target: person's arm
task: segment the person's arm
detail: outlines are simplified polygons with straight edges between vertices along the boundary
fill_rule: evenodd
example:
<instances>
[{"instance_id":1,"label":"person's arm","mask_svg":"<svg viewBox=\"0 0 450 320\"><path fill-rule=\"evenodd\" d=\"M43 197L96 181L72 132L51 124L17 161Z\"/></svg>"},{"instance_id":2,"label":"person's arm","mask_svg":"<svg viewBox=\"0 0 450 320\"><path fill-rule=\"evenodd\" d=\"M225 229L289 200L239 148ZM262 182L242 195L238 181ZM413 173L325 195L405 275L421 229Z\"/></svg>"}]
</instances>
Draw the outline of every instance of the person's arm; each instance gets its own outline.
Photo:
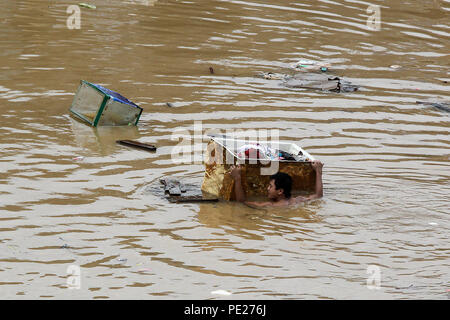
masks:
<instances>
[{"instance_id":1,"label":"person's arm","mask_svg":"<svg viewBox=\"0 0 450 320\"><path fill-rule=\"evenodd\" d=\"M245 201L244 204L252 208L259 208L270 207L274 205L270 202L257 202Z\"/></svg>"},{"instance_id":2,"label":"person's arm","mask_svg":"<svg viewBox=\"0 0 450 320\"><path fill-rule=\"evenodd\" d=\"M246 196L243 190L241 180L241 168L238 164L238 166L232 166L231 169L230 173L234 180L235 191L235 195L236 201L241 202L245 202L246 200Z\"/></svg>"},{"instance_id":3,"label":"person's arm","mask_svg":"<svg viewBox=\"0 0 450 320\"><path fill-rule=\"evenodd\" d=\"M319 161L313 161L312 166L314 169L316 173L316 182L314 198L319 198L323 197L323 188L322 175L322 171L323 163L322 163Z\"/></svg>"},{"instance_id":4,"label":"person's arm","mask_svg":"<svg viewBox=\"0 0 450 320\"><path fill-rule=\"evenodd\" d=\"M323 197L323 188L322 175L322 171L323 163L320 163L322 162L316 160L312 162L312 166L315 171L316 176L315 193L311 195L306 197L300 196L296 197L295 200L298 203L307 201L320 198Z\"/></svg>"}]
</instances>

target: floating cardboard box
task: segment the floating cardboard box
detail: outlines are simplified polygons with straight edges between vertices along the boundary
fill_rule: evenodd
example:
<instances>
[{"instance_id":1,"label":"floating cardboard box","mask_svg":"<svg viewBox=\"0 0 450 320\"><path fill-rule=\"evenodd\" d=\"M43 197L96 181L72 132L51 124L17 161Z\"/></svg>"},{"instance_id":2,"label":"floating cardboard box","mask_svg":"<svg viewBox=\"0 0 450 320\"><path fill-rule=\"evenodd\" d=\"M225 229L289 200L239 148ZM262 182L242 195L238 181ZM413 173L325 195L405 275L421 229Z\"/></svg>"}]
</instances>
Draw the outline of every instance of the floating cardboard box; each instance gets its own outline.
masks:
<instances>
[{"instance_id":1,"label":"floating cardboard box","mask_svg":"<svg viewBox=\"0 0 450 320\"><path fill-rule=\"evenodd\" d=\"M110 126L137 125L143 109L118 93L96 84L81 80L79 87L71 105L70 110L76 117L86 122L95 127L100 126Z\"/></svg>"},{"instance_id":2,"label":"floating cardboard box","mask_svg":"<svg viewBox=\"0 0 450 320\"><path fill-rule=\"evenodd\" d=\"M267 142L242 140L226 137L213 136L207 146L205 161L205 173L202 185L202 191L210 194L224 200L235 200L234 180L229 172L231 165L240 164L242 168L241 177L242 186L244 191L248 197L257 196L266 196L271 175L279 171L289 174L293 179L292 191L313 191L315 187L315 172L310 163L316 159L296 144L290 143ZM249 157L238 151L247 145L253 145L266 145L272 149L295 156L295 160L273 159L268 158L254 157L255 153Z\"/></svg>"}]
</instances>

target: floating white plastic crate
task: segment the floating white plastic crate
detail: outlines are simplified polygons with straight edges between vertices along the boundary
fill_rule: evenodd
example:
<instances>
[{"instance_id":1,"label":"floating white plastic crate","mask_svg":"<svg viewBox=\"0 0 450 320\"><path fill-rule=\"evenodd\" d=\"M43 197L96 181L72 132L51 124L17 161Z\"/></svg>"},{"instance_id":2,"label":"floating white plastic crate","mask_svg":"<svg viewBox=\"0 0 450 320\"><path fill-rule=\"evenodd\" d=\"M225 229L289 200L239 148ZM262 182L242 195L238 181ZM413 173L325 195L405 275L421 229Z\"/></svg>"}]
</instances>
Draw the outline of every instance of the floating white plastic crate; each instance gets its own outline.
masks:
<instances>
[{"instance_id":1,"label":"floating white plastic crate","mask_svg":"<svg viewBox=\"0 0 450 320\"><path fill-rule=\"evenodd\" d=\"M143 109L118 93L96 84L81 80L76 94L71 105L70 110L75 116L95 127L100 126L110 126L133 125L137 125Z\"/></svg>"}]
</instances>

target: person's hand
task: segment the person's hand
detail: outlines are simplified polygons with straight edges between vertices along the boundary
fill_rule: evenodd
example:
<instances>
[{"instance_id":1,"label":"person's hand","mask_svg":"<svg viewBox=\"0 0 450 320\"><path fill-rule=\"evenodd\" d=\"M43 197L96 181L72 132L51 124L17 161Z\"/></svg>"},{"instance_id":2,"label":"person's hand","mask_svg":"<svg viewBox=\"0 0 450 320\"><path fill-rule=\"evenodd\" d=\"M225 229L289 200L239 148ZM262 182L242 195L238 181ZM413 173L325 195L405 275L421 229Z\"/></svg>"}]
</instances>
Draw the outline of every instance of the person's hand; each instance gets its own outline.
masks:
<instances>
[{"instance_id":1,"label":"person's hand","mask_svg":"<svg viewBox=\"0 0 450 320\"><path fill-rule=\"evenodd\" d=\"M314 160L312 163L312 165L313 169L317 171L317 172L321 172L322 171L323 163L318 160Z\"/></svg>"},{"instance_id":2,"label":"person's hand","mask_svg":"<svg viewBox=\"0 0 450 320\"><path fill-rule=\"evenodd\" d=\"M234 166L236 165L234 165L230 167L230 172L231 176L235 179L237 179L241 177L241 173L242 169L240 165Z\"/></svg>"}]
</instances>

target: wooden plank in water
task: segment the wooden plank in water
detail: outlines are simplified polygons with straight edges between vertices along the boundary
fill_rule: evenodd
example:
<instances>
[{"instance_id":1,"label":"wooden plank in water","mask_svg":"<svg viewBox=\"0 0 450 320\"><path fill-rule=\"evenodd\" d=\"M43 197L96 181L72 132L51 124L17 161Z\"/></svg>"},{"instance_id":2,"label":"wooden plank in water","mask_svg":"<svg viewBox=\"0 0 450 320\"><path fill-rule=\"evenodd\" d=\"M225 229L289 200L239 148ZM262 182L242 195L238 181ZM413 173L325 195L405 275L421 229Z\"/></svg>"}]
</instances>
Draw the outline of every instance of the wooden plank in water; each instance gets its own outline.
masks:
<instances>
[{"instance_id":1,"label":"wooden plank in water","mask_svg":"<svg viewBox=\"0 0 450 320\"><path fill-rule=\"evenodd\" d=\"M197 195L199 196L176 196L168 197L168 200L171 202L177 202L175 203L184 202L217 202L218 200L218 198L210 198L204 197L201 195Z\"/></svg>"},{"instance_id":2,"label":"wooden plank in water","mask_svg":"<svg viewBox=\"0 0 450 320\"><path fill-rule=\"evenodd\" d=\"M136 141L128 140L118 140L117 143L127 146L129 146L142 149L149 151L156 151L156 146L149 144Z\"/></svg>"}]
</instances>

